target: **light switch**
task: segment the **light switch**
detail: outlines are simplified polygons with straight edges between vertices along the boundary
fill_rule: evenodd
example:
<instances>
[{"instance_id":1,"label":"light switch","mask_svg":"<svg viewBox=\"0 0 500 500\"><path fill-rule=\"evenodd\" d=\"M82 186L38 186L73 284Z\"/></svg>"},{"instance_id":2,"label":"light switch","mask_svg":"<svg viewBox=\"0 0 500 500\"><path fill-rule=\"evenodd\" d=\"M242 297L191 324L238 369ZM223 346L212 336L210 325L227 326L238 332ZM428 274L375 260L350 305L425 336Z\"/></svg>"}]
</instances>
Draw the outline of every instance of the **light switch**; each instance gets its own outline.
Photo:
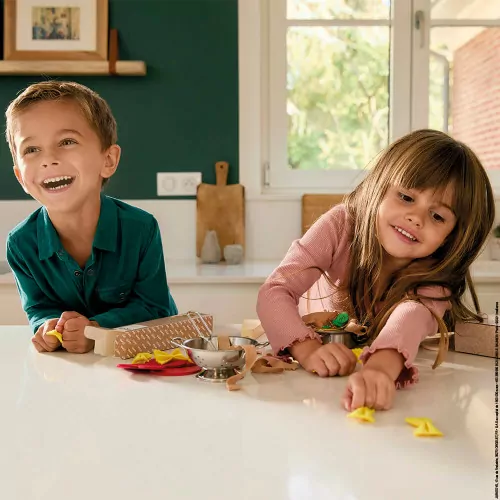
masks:
<instances>
[{"instance_id":1,"label":"light switch","mask_svg":"<svg viewBox=\"0 0 500 500\"><path fill-rule=\"evenodd\" d=\"M157 172L157 196L192 196L196 195L197 187L201 182L202 178L201 172Z\"/></svg>"}]
</instances>

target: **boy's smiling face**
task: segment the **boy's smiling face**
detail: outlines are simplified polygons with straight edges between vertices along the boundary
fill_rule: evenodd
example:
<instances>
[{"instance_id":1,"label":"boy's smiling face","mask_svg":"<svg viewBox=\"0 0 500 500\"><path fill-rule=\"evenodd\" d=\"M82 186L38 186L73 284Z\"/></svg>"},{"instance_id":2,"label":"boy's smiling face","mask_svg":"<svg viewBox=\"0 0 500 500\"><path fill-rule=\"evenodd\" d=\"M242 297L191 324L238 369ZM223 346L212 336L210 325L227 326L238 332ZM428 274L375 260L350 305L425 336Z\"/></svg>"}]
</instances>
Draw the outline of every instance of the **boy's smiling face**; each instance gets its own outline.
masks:
<instances>
[{"instance_id":1,"label":"boy's smiling face","mask_svg":"<svg viewBox=\"0 0 500 500\"><path fill-rule=\"evenodd\" d=\"M15 173L24 190L50 210L61 212L70 212L79 209L88 199L95 199L95 195L100 193L103 179L111 177L117 168L121 150L116 144L103 151L99 137L75 102L68 100L60 101L43 101L32 105L17 115L14 122L14 138L16 153Z\"/></svg>"}]
</instances>

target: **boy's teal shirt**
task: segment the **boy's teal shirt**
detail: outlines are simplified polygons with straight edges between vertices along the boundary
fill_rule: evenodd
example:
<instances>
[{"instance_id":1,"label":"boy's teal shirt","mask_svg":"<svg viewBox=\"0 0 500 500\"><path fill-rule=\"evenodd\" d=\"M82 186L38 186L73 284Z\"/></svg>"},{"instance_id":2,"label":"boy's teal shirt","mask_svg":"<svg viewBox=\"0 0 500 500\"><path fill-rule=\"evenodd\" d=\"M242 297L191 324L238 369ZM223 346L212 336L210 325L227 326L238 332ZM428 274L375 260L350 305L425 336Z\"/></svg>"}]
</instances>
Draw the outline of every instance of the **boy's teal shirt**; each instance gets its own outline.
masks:
<instances>
[{"instance_id":1,"label":"boy's teal shirt","mask_svg":"<svg viewBox=\"0 0 500 500\"><path fill-rule=\"evenodd\" d=\"M113 198L101 194L101 209L90 257L83 270L65 250L45 208L38 209L9 233L7 241L7 259L15 277L22 304L34 332L48 319L59 318L64 311L76 311L103 327L112 328L178 314L177 308L168 288L161 237L157 221L151 214Z\"/></svg>"}]
</instances>

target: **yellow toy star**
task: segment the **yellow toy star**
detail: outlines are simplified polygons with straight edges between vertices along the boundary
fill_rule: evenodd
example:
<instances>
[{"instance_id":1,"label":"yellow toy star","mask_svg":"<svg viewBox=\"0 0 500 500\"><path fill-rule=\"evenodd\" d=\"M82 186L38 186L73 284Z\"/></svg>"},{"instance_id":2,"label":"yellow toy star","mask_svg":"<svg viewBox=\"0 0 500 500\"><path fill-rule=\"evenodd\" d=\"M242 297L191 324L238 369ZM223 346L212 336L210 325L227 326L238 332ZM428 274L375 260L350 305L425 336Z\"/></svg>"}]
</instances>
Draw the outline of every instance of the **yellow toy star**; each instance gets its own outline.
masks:
<instances>
[{"instance_id":1,"label":"yellow toy star","mask_svg":"<svg viewBox=\"0 0 500 500\"><path fill-rule=\"evenodd\" d=\"M347 415L347 417L354 418L364 422L367 422L374 423L375 421L373 417L375 410L367 407L360 407Z\"/></svg>"},{"instance_id":2,"label":"yellow toy star","mask_svg":"<svg viewBox=\"0 0 500 500\"><path fill-rule=\"evenodd\" d=\"M410 417L405 419L406 422L416 428L414 431L414 435L418 437L442 437L443 435L432 423L431 419L427 418Z\"/></svg>"},{"instance_id":3,"label":"yellow toy star","mask_svg":"<svg viewBox=\"0 0 500 500\"><path fill-rule=\"evenodd\" d=\"M62 344L63 341L61 333L56 330L53 330L46 333L46 335L48 335L55 336L59 341Z\"/></svg>"}]
</instances>

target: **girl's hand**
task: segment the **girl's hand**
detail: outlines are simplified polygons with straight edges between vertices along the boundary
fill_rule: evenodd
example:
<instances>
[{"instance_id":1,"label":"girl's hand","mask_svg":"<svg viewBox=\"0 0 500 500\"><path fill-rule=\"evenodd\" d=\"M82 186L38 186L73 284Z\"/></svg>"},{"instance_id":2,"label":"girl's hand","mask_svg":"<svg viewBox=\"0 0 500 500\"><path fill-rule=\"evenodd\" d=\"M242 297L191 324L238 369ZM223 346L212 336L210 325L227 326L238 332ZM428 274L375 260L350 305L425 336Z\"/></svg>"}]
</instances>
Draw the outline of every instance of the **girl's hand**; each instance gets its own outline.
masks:
<instances>
[{"instance_id":1,"label":"girl's hand","mask_svg":"<svg viewBox=\"0 0 500 500\"><path fill-rule=\"evenodd\" d=\"M361 407L365 407L372 408L376 410L389 410L392 406L396 390L394 380L384 371L377 369L365 367L361 370L353 374L349 377L345 392L342 400L342 404L347 411L353 411Z\"/></svg>"},{"instance_id":2,"label":"girl's hand","mask_svg":"<svg viewBox=\"0 0 500 500\"><path fill-rule=\"evenodd\" d=\"M339 375L348 375L355 371L357 359L353 352L343 344L337 343L331 343L329 344L321 345L316 349L301 360L297 359L304 369L310 372L314 372L321 377L325 377Z\"/></svg>"}]
</instances>

